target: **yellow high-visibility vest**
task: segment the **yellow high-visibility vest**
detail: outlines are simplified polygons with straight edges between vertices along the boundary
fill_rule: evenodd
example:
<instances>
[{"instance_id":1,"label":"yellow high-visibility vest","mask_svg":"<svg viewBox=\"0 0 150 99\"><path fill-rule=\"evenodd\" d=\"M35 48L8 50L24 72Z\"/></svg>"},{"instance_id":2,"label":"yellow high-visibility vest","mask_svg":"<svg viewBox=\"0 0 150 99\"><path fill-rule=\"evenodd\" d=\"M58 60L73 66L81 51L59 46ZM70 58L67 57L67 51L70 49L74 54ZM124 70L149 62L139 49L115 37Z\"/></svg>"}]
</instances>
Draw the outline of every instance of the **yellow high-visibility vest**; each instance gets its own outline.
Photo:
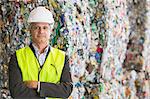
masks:
<instances>
[{"instance_id":1,"label":"yellow high-visibility vest","mask_svg":"<svg viewBox=\"0 0 150 99\"><path fill-rule=\"evenodd\" d=\"M62 51L55 48L51 47L51 49L48 55L42 68L40 68L40 65L38 61L33 52L29 46L27 46L25 47L20 49L16 51L16 53L18 64L20 68L22 73L23 81L27 81L29 80L45 82L55 83L56 84L60 82L60 80L62 72L64 66L65 58L65 52ZM52 99L54 99L53 97Z\"/></svg>"}]
</instances>

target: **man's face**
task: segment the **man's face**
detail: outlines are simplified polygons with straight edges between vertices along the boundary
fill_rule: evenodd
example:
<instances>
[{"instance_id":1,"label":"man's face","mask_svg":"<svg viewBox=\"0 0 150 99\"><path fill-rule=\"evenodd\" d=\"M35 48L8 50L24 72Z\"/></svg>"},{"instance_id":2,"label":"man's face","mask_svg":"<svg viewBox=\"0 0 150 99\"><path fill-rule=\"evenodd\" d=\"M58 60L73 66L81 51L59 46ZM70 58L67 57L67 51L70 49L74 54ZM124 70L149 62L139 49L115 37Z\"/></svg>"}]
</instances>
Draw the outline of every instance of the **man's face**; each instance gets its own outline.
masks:
<instances>
[{"instance_id":1,"label":"man's face","mask_svg":"<svg viewBox=\"0 0 150 99\"><path fill-rule=\"evenodd\" d=\"M50 38L50 35L52 31L51 25L50 27L49 23L45 23L37 22L35 23L31 23L30 31L32 38L33 42L36 43L48 43Z\"/></svg>"}]
</instances>

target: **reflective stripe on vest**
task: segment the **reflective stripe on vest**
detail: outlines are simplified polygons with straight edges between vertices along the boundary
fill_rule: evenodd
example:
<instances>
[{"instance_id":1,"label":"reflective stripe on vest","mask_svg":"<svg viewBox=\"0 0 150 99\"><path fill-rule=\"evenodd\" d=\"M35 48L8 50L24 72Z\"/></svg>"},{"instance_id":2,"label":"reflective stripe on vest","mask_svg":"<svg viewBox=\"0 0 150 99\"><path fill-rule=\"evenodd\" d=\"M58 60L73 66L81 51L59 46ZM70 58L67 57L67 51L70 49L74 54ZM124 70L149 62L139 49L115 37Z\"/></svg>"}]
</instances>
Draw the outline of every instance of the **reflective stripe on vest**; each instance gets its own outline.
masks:
<instances>
[{"instance_id":1,"label":"reflective stripe on vest","mask_svg":"<svg viewBox=\"0 0 150 99\"><path fill-rule=\"evenodd\" d=\"M39 81L44 82L59 83L60 81L61 76L64 65L65 57L65 52L62 51L55 48L51 47L51 49L42 68L43 69L41 69L37 59L34 54L30 47L28 46L25 47L20 49L16 51L16 53L18 64L20 68L22 73L23 81L34 80L34 81L38 81L38 77L39 79ZM40 70L40 74L39 72ZM38 76L39 73L39 77Z\"/></svg>"}]
</instances>

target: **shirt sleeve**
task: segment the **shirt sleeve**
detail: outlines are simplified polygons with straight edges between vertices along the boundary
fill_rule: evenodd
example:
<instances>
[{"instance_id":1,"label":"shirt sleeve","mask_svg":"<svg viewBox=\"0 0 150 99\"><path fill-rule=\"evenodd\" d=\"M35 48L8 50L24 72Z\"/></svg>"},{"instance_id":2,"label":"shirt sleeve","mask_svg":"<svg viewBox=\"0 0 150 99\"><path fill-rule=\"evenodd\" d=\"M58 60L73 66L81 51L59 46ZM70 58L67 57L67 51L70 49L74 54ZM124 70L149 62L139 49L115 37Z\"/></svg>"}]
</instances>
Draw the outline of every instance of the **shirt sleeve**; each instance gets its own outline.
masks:
<instances>
[{"instance_id":1,"label":"shirt sleeve","mask_svg":"<svg viewBox=\"0 0 150 99\"><path fill-rule=\"evenodd\" d=\"M72 81L70 71L68 59L67 55L65 58L65 62L61 77L60 82L59 84L49 83L44 82L40 82L40 91L39 93L41 97L45 97L58 98L65 98L69 97L73 89Z\"/></svg>"},{"instance_id":2,"label":"shirt sleeve","mask_svg":"<svg viewBox=\"0 0 150 99\"><path fill-rule=\"evenodd\" d=\"M25 86L22 79L22 74L20 68L19 68L16 56L16 54L15 54L13 55L12 56L10 60L8 69L9 79L9 89L12 97L15 98L19 99L19 97L21 98L25 97L23 98L28 97L33 98L40 99L40 95L39 97L35 89L32 89Z\"/></svg>"}]
</instances>

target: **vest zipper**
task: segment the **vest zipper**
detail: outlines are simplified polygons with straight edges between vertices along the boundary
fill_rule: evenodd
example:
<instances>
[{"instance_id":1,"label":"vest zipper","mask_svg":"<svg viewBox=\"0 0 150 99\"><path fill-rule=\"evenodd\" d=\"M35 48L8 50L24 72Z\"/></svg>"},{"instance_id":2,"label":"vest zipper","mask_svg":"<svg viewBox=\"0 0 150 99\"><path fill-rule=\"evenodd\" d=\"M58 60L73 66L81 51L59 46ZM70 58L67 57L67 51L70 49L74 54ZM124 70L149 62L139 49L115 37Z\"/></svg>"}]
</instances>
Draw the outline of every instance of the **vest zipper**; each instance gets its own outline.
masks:
<instances>
[{"instance_id":1,"label":"vest zipper","mask_svg":"<svg viewBox=\"0 0 150 99\"><path fill-rule=\"evenodd\" d=\"M40 76L41 68L39 68L38 73L38 81L40 81Z\"/></svg>"}]
</instances>

